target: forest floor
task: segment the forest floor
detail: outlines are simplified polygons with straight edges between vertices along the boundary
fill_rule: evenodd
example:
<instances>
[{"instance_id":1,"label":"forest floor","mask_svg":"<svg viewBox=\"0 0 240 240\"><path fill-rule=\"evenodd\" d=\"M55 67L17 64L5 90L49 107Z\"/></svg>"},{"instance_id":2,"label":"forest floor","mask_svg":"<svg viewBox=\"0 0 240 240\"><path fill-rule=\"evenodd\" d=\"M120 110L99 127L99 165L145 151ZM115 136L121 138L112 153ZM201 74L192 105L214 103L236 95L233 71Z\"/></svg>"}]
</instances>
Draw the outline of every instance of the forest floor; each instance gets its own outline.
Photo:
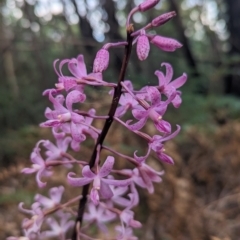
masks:
<instances>
[{"instance_id":1,"label":"forest floor","mask_svg":"<svg viewBox=\"0 0 240 240\"><path fill-rule=\"evenodd\" d=\"M151 195L144 189L139 190L141 196L139 206L135 208L136 218L143 222L144 227L136 232L140 240L208 240L240 240L240 235L240 122L232 121L220 126L216 126L210 130L196 126L188 127L182 131L176 140L169 141L166 145L166 151L175 159L175 166L160 163L153 152L148 162L158 170L164 169L165 173L161 184L155 184L155 193ZM24 217L18 210L17 206L19 202L24 201L26 206L30 206L36 191L36 184L33 176L20 175L20 170L25 166L30 166L28 159L19 158L7 167L2 167L0 174L0 239L4 239L8 236L19 236L21 222ZM124 149L131 154L133 150L128 146L139 146L145 147L144 143L133 135L131 138L120 129L115 129L114 138L105 140L111 143L115 149ZM59 169L53 177L49 187L59 185L68 186L65 182L67 171ZM85 145L82 149L82 156L89 156L92 149ZM46 130L42 130L37 136L43 138L50 134ZM66 196L71 195L73 191L71 189L66 191ZM126 164L122 161L116 164L121 167ZM147 132L153 132L152 128L148 126ZM47 193L47 190L42 190L41 193Z\"/></svg>"}]
</instances>

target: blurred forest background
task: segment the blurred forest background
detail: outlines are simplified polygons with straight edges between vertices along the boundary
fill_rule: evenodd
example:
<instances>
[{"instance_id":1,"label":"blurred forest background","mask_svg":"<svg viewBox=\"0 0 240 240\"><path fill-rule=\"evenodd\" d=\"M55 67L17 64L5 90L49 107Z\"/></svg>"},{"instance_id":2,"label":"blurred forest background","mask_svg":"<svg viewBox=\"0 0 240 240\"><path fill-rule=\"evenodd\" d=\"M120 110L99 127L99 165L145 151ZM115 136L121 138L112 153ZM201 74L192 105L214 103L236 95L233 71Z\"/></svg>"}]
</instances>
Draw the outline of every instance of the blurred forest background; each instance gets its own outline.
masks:
<instances>
[{"instance_id":1,"label":"blurred forest background","mask_svg":"<svg viewBox=\"0 0 240 240\"><path fill-rule=\"evenodd\" d=\"M177 39L185 46L173 53L157 52L152 45L149 59L143 62L137 61L136 53L133 51L127 77L133 81L136 86L140 86L147 82L152 85L157 79L153 72L158 69L163 61L173 64L176 78L184 72L188 73L188 81L182 89L183 103L179 110L171 109L166 117L174 124L181 124L183 129L179 137L169 147L176 159L176 166L164 166L167 174L156 195L150 198L142 191L142 197L150 213L148 218L141 216L147 227L143 239L190 239L233 240L240 239L240 187L240 162L239 157L240 125L239 121L240 103L240 0L162 0L154 9L143 14L137 13L133 18L135 29L141 27L160 14L169 11L176 11L178 15L165 25L153 31L161 35ZM96 51L105 43L119 41L125 38L125 23L128 12L143 0L0 0L0 182L0 203L8 212L1 211L0 220L5 224L6 219L14 221L15 211L10 218L9 212L13 205L28 197L26 191L17 191L20 179L18 173L23 164L27 164L30 152L35 144L45 133L38 128L38 124L44 120L44 111L49 101L41 95L43 90L53 87L57 79L52 64L55 59L72 58L83 52L88 70L91 71ZM105 79L117 79L122 53L121 49L114 49L111 53L111 66L104 76ZM8 229L6 225L0 224L0 233L9 234L20 225L11 224ZM124 134L120 140L128 142ZM6 207L12 201L11 208ZM140 209L139 212L148 212Z\"/></svg>"}]
</instances>

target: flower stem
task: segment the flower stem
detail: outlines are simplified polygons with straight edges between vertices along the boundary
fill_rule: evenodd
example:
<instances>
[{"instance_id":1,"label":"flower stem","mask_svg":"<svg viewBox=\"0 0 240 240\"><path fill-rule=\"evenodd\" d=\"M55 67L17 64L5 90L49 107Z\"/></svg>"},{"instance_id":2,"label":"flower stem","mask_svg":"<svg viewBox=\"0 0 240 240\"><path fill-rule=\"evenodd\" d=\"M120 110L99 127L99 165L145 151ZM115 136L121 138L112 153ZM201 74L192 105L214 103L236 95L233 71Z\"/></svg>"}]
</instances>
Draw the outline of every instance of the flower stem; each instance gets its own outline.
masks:
<instances>
[{"instance_id":1,"label":"flower stem","mask_svg":"<svg viewBox=\"0 0 240 240\"><path fill-rule=\"evenodd\" d=\"M131 53L132 47L133 37L130 35L132 34L134 30L133 25L129 25L127 29L127 44L125 47L125 54L122 63L117 86L115 89L114 94L111 105L108 115L109 116L106 120L102 131L97 140L91 157L89 163L90 168L94 167L97 153L97 146L100 145L101 147L107 134L111 126L114 119L114 117L122 92L122 86L121 84L124 80L125 75ZM72 238L72 240L77 240L77 236L80 231L80 229L79 229L82 224L83 216L85 208L87 201L87 197L89 190L90 184L86 184L88 185L83 186L82 193L82 199L80 199L77 216L73 233Z\"/></svg>"}]
</instances>

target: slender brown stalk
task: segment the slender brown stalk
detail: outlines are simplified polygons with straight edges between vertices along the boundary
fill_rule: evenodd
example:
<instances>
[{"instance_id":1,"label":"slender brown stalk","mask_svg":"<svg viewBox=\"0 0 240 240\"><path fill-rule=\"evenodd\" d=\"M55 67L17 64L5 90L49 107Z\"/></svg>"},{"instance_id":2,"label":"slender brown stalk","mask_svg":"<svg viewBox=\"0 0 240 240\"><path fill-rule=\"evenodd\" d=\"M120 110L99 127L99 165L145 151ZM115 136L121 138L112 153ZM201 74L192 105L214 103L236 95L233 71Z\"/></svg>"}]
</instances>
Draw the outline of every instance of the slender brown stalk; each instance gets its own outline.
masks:
<instances>
[{"instance_id":1,"label":"slender brown stalk","mask_svg":"<svg viewBox=\"0 0 240 240\"><path fill-rule=\"evenodd\" d=\"M119 75L118 84L116 88L115 89L114 94L109 112L102 131L97 140L91 157L89 163L90 168L92 168L95 164L96 157L97 153L97 146L100 145L101 147L107 134L112 124L117 107L122 93L122 87L121 82L123 82L131 53L132 47L133 37L130 35L132 34L134 30L133 25L129 25L127 29L127 43L128 43L125 47L125 54L122 63L121 70ZM80 232L80 229L82 222L84 212L87 201L87 197L89 190L90 184L88 184L83 187L82 193L82 197L79 203L78 211L74 229L73 231L72 240L77 240L77 233Z\"/></svg>"}]
</instances>

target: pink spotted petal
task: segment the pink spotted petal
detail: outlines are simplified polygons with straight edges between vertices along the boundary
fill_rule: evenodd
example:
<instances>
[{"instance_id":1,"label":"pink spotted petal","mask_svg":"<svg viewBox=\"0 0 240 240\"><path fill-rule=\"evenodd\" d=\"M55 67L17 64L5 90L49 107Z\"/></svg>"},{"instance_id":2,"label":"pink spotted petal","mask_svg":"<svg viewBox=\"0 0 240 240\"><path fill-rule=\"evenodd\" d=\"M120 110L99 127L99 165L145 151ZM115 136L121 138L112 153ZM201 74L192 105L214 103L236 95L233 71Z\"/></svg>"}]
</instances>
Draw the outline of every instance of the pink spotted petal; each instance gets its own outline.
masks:
<instances>
[{"instance_id":1,"label":"pink spotted petal","mask_svg":"<svg viewBox=\"0 0 240 240\"><path fill-rule=\"evenodd\" d=\"M88 178L76 178L72 177L76 174L74 173L70 173L67 175L67 179L70 185L74 187L78 187L83 186L90 183L91 181L92 183L92 179Z\"/></svg>"},{"instance_id":2,"label":"pink spotted petal","mask_svg":"<svg viewBox=\"0 0 240 240\"><path fill-rule=\"evenodd\" d=\"M75 79L70 78L66 78L64 77L62 82L63 82L64 89L67 91L68 91L74 87L78 86L77 85L77 83Z\"/></svg>"},{"instance_id":3,"label":"pink spotted petal","mask_svg":"<svg viewBox=\"0 0 240 240\"><path fill-rule=\"evenodd\" d=\"M168 21L175 16L176 16L176 12L174 11L166 13L165 13L153 19L151 23L152 25L152 26L156 27L160 26L164 24Z\"/></svg>"},{"instance_id":4,"label":"pink spotted petal","mask_svg":"<svg viewBox=\"0 0 240 240\"><path fill-rule=\"evenodd\" d=\"M157 88L155 87L148 87L147 90L150 100L152 104L152 106L154 106L158 105L161 101L161 95Z\"/></svg>"},{"instance_id":5,"label":"pink spotted petal","mask_svg":"<svg viewBox=\"0 0 240 240\"><path fill-rule=\"evenodd\" d=\"M151 43L153 44L159 48L163 50L168 52L172 52L181 47L182 47L182 44L177 41L177 40L170 38L159 36L158 37L157 35L152 38Z\"/></svg>"},{"instance_id":6,"label":"pink spotted petal","mask_svg":"<svg viewBox=\"0 0 240 240\"><path fill-rule=\"evenodd\" d=\"M165 85L166 83L166 85L172 80L173 74L173 70L172 66L168 63L162 63L161 66L165 66L166 68Z\"/></svg>"},{"instance_id":7,"label":"pink spotted petal","mask_svg":"<svg viewBox=\"0 0 240 240\"><path fill-rule=\"evenodd\" d=\"M114 157L110 156L108 156L101 168L99 172L99 176L102 178L108 176L112 169L113 169L114 161L115 163Z\"/></svg>"},{"instance_id":8,"label":"pink spotted petal","mask_svg":"<svg viewBox=\"0 0 240 240\"><path fill-rule=\"evenodd\" d=\"M150 46L148 38L146 35L143 35L139 36L139 37L137 41L137 55L139 59L140 60L142 61L146 59L148 56L150 50Z\"/></svg>"},{"instance_id":9,"label":"pink spotted petal","mask_svg":"<svg viewBox=\"0 0 240 240\"><path fill-rule=\"evenodd\" d=\"M96 55L93 65L93 71L94 73L101 72L102 72L107 69L107 68L109 64L109 54L108 50L102 48L102 49L99 50Z\"/></svg>"}]
</instances>

